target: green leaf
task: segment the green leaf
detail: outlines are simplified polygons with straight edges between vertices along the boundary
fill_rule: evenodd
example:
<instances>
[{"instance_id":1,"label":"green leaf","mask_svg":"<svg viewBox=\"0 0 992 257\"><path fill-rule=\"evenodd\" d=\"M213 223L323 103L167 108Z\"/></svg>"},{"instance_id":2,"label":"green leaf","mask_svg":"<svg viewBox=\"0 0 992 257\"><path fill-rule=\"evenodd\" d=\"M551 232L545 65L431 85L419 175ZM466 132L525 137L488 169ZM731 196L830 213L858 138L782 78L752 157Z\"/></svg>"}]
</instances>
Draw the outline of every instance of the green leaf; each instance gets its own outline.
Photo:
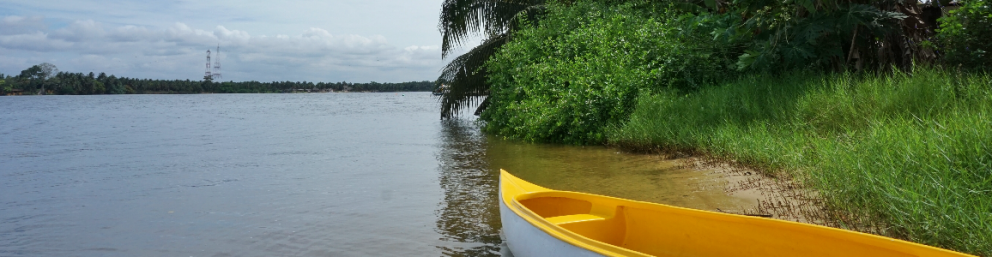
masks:
<instances>
[{"instance_id":1,"label":"green leaf","mask_svg":"<svg viewBox=\"0 0 992 257\"><path fill-rule=\"evenodd\" d=\"M715 10L717 9L717 5L715 0L705 0L705 3L707 7L713 10Z\"/></svg>"},{"instance_id":2,"label":"green leaf","mask_svg":"<svg viewBox=\"0 0 992 257\"><path fill-rule=\"evenodd\" d=\"M806 8L808 12L813 13L817 12L816 11L816 8L814 2L814 0L798 0L797 2L805 8Z\"/></svg>"}]
</instances>

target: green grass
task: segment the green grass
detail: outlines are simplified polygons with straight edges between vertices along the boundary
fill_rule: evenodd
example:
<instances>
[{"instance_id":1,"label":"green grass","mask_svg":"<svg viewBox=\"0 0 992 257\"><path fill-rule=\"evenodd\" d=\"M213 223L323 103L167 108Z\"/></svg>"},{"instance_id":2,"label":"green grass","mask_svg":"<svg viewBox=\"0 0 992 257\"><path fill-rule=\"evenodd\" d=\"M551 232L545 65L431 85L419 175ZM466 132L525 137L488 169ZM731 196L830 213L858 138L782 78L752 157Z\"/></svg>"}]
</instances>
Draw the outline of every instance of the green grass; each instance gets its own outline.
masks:
<instances>
[{"instance_id":1,"label":"green grass","mask_svg":"<svg viewBox=\"0 0 992 257\"><path fill-rule=\"evenodd\" d=\"M626 123L609 128L607 133L610 143L626 147L686 150L734 159L761 168L769 173L788 172L819 191L830 207L847 215L837 217L847 228L860 229L869 221L882 234L968 253L992 256L992 76L985 74L963 74L927 68L915 70L912 74L862 75L843 74L839 75L795 74L779 77L753 76L686 95L666 93L639 96L635 110Z\"/></svg>"}]
</instances>

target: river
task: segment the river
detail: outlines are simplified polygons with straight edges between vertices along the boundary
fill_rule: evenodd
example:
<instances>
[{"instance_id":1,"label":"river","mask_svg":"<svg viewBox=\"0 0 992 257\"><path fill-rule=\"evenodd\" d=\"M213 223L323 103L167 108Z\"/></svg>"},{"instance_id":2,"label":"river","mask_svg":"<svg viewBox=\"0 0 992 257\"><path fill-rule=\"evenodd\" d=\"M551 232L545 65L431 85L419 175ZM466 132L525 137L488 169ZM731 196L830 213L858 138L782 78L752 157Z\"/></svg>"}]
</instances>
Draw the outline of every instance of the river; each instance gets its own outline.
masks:
<instances>
[{"instance_id":1,"label":"river","mask_svg":"<svg viewBox=\"0 0 992 257\"><path fill-rule=\"evenodd\" d=\"M496 182L499 168L550 188L582 191L703 209L750 204L747 200L728 196L712 173L684 169L657 156L622 153L610 148L543 145L505 141L481 134L469 114L455 120L439 121L437 100L427 92L398 93L252 94L50 96L0 97L0 256L492 256L501 254Z\"/></svg>"}]
</instances>

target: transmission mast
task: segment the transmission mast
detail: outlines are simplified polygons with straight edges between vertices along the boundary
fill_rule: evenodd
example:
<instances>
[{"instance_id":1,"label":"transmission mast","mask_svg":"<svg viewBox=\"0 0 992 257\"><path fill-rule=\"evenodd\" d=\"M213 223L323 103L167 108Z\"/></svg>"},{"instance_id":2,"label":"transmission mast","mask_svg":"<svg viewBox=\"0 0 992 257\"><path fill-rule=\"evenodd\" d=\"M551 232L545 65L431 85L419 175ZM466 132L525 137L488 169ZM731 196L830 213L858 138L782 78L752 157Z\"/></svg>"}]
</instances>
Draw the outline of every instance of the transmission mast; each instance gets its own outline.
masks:
<instances>
[{"instance_id":1,"label":"transmission mast","mask_svg":"<svg viewBox=\"0 0 992 257\"><path fill-rule=\"evenodd\" d=\"M213 68L212 78L216 80L217 79L221 79L222 77L221 73L220 54L220 49L219 44L218 44L216 52L216 56L215 61ZM209 58L208 61L209 63Z\"/></svg>"},{"instance_id":2,"label":"transmission mast","mask_svg":"<svg viewBox=\"0 0 992 257\"><path fill-rule=\"evenodd\" d=\"M205 80L209 78L212 79L213 77L213 75L211 73L211 61L210 63L211 55L210 57L211 53L209 49L207 50L206 61L206 68L204 78Z\"/></svg>"}]
</instances>

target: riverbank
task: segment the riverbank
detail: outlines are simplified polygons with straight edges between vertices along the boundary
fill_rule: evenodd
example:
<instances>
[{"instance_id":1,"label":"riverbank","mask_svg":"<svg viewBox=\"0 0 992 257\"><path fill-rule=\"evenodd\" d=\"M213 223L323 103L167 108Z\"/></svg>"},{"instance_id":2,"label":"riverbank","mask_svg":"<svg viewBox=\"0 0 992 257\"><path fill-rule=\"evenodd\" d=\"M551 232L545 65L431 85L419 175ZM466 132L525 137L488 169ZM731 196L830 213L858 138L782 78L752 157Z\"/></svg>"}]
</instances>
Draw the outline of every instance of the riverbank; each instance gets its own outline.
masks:
<instances>
[{"instance_id":1,"label":"riverbank","mask_svg":"<svg viewBox=\"0 0 992 257\"><path fill-rule=\"evenodd\" d=\"M298 89L294 90L287 90L272 92L181 92L159 91L148 91L140 93L129 93L133 95L137 94L150 95L180 94L289 94L312 93L405 93L428 92L430 91L336 91L328 89L323 90ZM12 93L0 96L22 96L45 95L65 95L63 94L55 94L50 92L45 94L32 94Z\"/></svg>"},{"instance_id":2,"label":"riverbank","mask_svg":"<svg viewBox=\"0 0 992 257\"><path fill-rule=\"evenodd\" d=\"M778 77L752 76L688 94L660 93L640 96L628 122L606 129L609 143L627 148L650 149L703 154L753 167L769 176L787 176L816 190L839 227L875 233L979 255L992 255L992 88L992 78L987 74L966 74L934 69L918 69L911 74L843 75L793 74Z\"/></svg>"},{"instance_id":3,"label":"riverbank","mask_svg":"<svg viewBox=\"0 0 992 257\"><path fill-rule=\"evenodd\" d=\"M694 156L673 158L673 162L680 163L680 168L711 173L722 183L721 189L729 196L746 199L750 202L745 205L738 206L734 209L724 209L720 208L709 210L719 212L778 219L827 226L838 227L836 220L830 218L832 209L827 208L816 190L806 186L793 179L790 174L782 173L771 175L741 164L709 156ZM680 155L668 153L647 153L653 155L665 156L667 158Z\"/></svg>"},{"instance_id":4,"label":"riverbank","mask_svg":"<svg viewBox=\"0 0 992 257\"><path fill-rule=\"evenodd\" d=\"M992 81L985 62L986 37L984 1L971 1L946 19L921 14L923 9L940 14L941 5L900 5L867 1L814 6L793 2L742 1L673 5L644 1L589 1L549 2L541 15L512 32L512 39L494 51L473 50L472 59L489 59L469 82L449 83L462 92L488 91L481 117L484 132L525 141L585 145L610 144L633 150L651 150L701 156L751 168L773 178L789 181L815 191L809 196L821 199L834 226L890 236L973 254L992 255ZM473 102L474 98L446 95L442 103L442 118L448 110ZM455 62L453 66L465 71L468 64ZM483 76L487 84L477 87L475 82Z\"/></svg>"}]
</instances>

